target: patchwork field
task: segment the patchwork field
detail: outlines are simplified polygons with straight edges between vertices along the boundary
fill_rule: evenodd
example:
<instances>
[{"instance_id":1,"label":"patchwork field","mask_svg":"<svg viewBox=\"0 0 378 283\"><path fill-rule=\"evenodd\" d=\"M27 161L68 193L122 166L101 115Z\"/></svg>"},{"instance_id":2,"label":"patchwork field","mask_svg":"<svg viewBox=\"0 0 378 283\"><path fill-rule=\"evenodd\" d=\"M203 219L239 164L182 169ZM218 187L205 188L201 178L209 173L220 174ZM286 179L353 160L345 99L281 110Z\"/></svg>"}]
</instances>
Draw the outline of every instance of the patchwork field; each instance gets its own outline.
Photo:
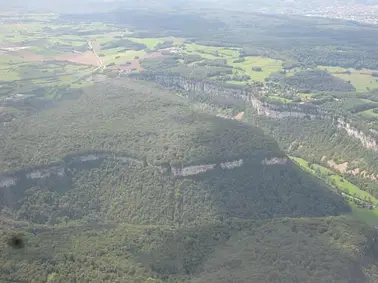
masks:
<instances>
[{"instance_id":1,"label":"patchwork field","mask_svg":"<svg viewBox=\"0 0 378 283\"><path fill-rule=\"evenodd\" d=\"M248 76L241 81L232 79L225 80L229 83L244 85L250 82L262 82L273 73L278 72L282 70L282 61L264 57L256 56L251 56L241 57L240 49L236 48L207 46L191 43L184 43L182 49L184 54L191 55L195 55L200 57L194 64L202 63L201 59L206 60L217 60L221 59L225 60L225 66L232 68L233 74L235 77Z\"/></svg>"},{"instance_id":2,"label":"patchwork field","mask_svg":"<svg viewBox=\"0 0 378 283\"><path fill-rule=\"evenodd\" d=\"M36 15L31 15L21 20L8 17L0 26L0 80L3 84L1 95L6 97L20 92L27 93L40 88L65 86L73 88L78 88L89 85L95 81L94 76L107 70L140 71L144 70L141 66L141 60L163 57L163 55L158 49L168 43L172 46L178 46L184 44L184 39L171 37L157 38L145 38L133 37L133 33L125 28L101 23L84 23L79 24L61 23L54 14ZM45 92L46 97L57 97L49 92Z\"/></svg>"},{"instance_id":3,"label":"patchwork field","mask_svg":"<svg viewBox=\"0 0 378 283\"><path fill-rule=\"evenodd\" d=\"M312 96L317 92L304 92L293 89L281 88L276 85L265 84L273 74L283 74L287 77L291 77L308 69L302 66L296 67L290 70L282 68L288 62L260 56L245 56L243 48L201 45L180 37L156 37L140 38L138 34L120 26L101 23L83 23L74 25L57 21L54 15L48 14L44 19L40 14L37 19L32 15L27 20L14 23L3 23L0 27L0 80L4 82L11 82L18 81L22 84L31 83L36 86L65 85L76 87L90 84L93 80L92 76L101 73L107 74L107 70L114 73L125 72L140 72L151 67L158 69L162 67L185 68L190 73L190 68L203 72L206 78L236 85L245 85L255 83L263 84L262 94L266 95L273 101L284 103L301 102L311 102L319 99ZM359 70L337 67L317 66L318 70L325 70L330 74L352 84L358 92L364 92L371 89L378 88L378 79L372 76L373 70ZM362 116L371 119L378 116L372 109L361 112ZM38 74L39 80L32 77L33 73ZM52 67L51 62L56 62L58 68Z\"/></svg>"}]
</instances>

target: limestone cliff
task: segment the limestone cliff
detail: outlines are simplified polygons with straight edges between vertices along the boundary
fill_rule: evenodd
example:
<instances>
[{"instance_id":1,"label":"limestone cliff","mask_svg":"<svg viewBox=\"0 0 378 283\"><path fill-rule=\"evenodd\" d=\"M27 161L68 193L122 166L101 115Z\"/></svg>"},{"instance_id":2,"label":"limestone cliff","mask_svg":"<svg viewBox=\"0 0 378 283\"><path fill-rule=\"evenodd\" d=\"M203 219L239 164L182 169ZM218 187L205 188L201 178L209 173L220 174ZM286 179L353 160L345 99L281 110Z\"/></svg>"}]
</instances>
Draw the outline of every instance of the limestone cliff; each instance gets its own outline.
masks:
<instances>
[{"instance_id":1,"label":"limestone cliff","mask_svg":"<svg viewBox=\"0 0 378 283\"><path fill-rule=\"evenodd\" d=\"M51 179L55 182L67 182L70 177L70 170L75 167L79 169L98 167L97 163L106 160L104 159L115 161L128 166L139 167L149 166L159 170L161 174L169 174L173 177L183 177L196 175L218 168L225 170L231 170L243 166L244 162L243 159L221 162L217 164L203 164L187 166L180 166L168 165L168 168L147 163L141 160L123 156L117 156L107 153L92 153L88 154L67 157L66 160L58 164L49 165L44 167L33 168L25 170L21 170L17 172L0 175L0 188L8 188L16 186L25 186L23 185L31 186L36 184L40 181ZM259 161L263 165L285 165L287 161L287 158L281 157L270 157Z\"/></svg>"},{"instance_id":2,"label":"limestone cliff","mask_svg":"<svg viewBox=\"0 0 378 283\"><path fill-rule=\"evenodd\" d=\"M180 91L189 92L201 92L210 95L217 95L242 99L246 103L250 103L259 115L267 116L273 119L295 118L302 119L317 119L328 120L340 129L345 130L348 135L359 140L362 146L366 148L378 151L378 142L373 129L369 133L351 125L345 117L341 117L329 111L324 110L315 105L309 104L287 103L288 104L278 103L271 103L263 99L259 94L258 90L255 86L235 87L229 87L223 83L195 80L186 78L178 75L144 73L135 76L141 79L150 80L156 82L164 87Z\"/></svg>"}]
</instances>

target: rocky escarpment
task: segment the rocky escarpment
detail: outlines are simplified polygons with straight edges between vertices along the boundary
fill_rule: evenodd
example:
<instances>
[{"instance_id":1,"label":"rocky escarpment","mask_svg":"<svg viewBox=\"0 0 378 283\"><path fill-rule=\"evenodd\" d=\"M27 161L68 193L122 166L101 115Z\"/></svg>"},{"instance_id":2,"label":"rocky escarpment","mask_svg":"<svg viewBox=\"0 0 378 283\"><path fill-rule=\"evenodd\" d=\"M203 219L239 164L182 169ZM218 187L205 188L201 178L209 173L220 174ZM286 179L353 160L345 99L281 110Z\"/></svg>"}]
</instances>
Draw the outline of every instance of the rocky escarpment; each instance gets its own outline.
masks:
<instances>
[{"instance_id":1,"label":"rocky escarpment","mask_svg":"<svg viewBox=\"0 0 378 283\"><path fill-rule=\"evenodd\" d=\"M204 81L200 80L188 79L184 77L176 75L155 74L149 73L140 74L134 75L136 78L153 81L159 84L164 87L180 91L193 92L202 92L211 95L218 95L230 97L240 98L246 101L250 100L249 99L249 95L257 92L256 88L252 87L228 88L223 85L219 83Z\"/></svg>"},{"instance_id":2,"label":"rocky escarpment","mask_svg":"<svg viewBox=\"0 0 378 283\"><path fill-rule=\"evenodd\" d=\"M247 103L251 103L257 111L259 115L264 115L273 118L280 118L293 117L304 118L302 117L325 119L331 117L326 112L322 111L317 107L312 105L296 104L275 104L264 101L259 97L259 93L257 87L250 85L251 86L235 87L229 87L223 83L205 81L189 79L181 76L174 75L160 74L145 73L143 74L133 75L140 79L149 80L153 81L167 88L179 91L190 92L201 92L208 95L230 97L242 100Z\"/></svg>"},{"instance_id":3,"label":"rocky escarpment","mask_svg":"<svg viewBox=\"0 0 378 283\"><path fill-rule=\"evenodd\" d=\"M320 109L314 106L304 106L296 104L290 105L291 104L283 105L276 105L261 101L254 96L250 99L253 106L256 110L259 115L263 115L275 119L281 119L289 117L295 118L328 120L335 125L338 129L345 130L348 136L355 138L360 142L363 147L374 150L374 151L378 151L378 144L377 139L372 135L377 135L371 130L369 134L365 132L352 125L346 118L338 116Z\"/></svg>"},{"instance_id":4,"label":"rocky escarpment","mask_svg":"<svg viewBox=\"0 0 378 283\"><path fill-rule=\"evenodd\" d=\"M344 119L342 118L338 118L337 121L337 127L341 129L344 129L348 135L353 137L359 140L362 145L366 148L371 149L378 151L378 144L377 140L373 137L366 134L362 131L353 126Z\"/></svg>"},{"instance_id":5,"label":"rocky escarpment","mask_svg":"<svg viewBox=\"0 0 378 283\"><path fill-rule=\"evenodd\" d=\"M70 176L72 169L86 169L99 167L102 162L106 160L114 161L118 163L127 166L140 167L140 168L148 166L159 170L161 174L168 174L174 177L183 177L197 175L218 168L225 170L231 170L243 166L245 160L241 159L216 163L185 166L180 166L168 164L160 166L148 163L146 160L140 160L125 156L120 156L110 153L88 153L79 155L66 157L62 162L42 167L38 167L0 175L0 188L22 187L26 186L29 187L38 184L40 180L45 181L53 180L54 186L59 186L59 184L66 185L70 182ZM282 157L266 157L259 161L262 165L286 165L287 159Z\"/></svg>"},{"instance_id":6,"label":"rocky escarpment","mask_svg":"<svg viewBox=\"0 0 378 283\"><path fill-rule=\"evenodd\" d=\"M374 150L374 151L378 151L378 144L377 139L371 135L377 135L373 131L369 134L355 127L343 117L337 116L315 107L302 107L299 105L279 105L279 106L260 101L256 97L252 97L251 100L253 106L257 111L258 115L263 115L275 119L281 119L289 117L299 118L316 119L328 120L335 125L338 129L345 130L348 136L355 138L360 142L363 147Z\"/></svg>"},{"instance_id":7,"label":"rocky escarpment","mask_svg":"<svg viewBox=\"0 0 378 283\"><path fill-rule=\"evenodd\" d=\"M217 95L227 97L231 97L242 100L246 103L251 103L259 115L267 116L273 119L293 118L304 119L317 119L328 120L340 129L345 130L348 135L359 140L362 146L366 148L378 151L378 140L375 136L374 131L366 132L354 126L343 117L339 116L334 113L321 109L315 105L291 103L287 104L279 103L272 103L261 98L257 88L253 86L239 87L232 88L220 83L188 79L182 76L165 74L157 74L146 73L144 74L134 75L140 79L150 80L156 82L164 87L180 91L189 92L200 92L213 96Z\"/></svg>"},{"instance_id":8,"label":"rocky escarpment","mask_svg":"<svg viewBox=\"0 0 378 283\"><path fill-rule=\"evenodd\" d=\"M318 119L333 119L333 116L325 111L323 111L317 107L312 105L297 104L291 103L293 104L275 104L264 101L258 98L258 96L252 95L250 97L250 101L252 105L256 110L259 115L263 115L275 119L281 119L289 117L297 118Z\"/></svg>"},{"instance_id":9,"label":"rocky escarpment","mask_svg":"<svg viewBox=\"0 0 378 283\"><path fill-rule=\"evenodd\" d=\"M66 156L62 161L50 165L42 166L20 170L12 173L6 173L0 174L0 188L19 187L30 187L34 185L40 184L40 180L47 184L51 182L56 186L64 185L63 186L69 185L70 179L70 172L76 169L91 168L98 167L106 159L116 161L116 162L130 166L137 166L142 167L145 162L126 156L118 156L111 153L101 152L94 152L92 153L84 153L72 156Z\"/></svg>"}]
</instances>

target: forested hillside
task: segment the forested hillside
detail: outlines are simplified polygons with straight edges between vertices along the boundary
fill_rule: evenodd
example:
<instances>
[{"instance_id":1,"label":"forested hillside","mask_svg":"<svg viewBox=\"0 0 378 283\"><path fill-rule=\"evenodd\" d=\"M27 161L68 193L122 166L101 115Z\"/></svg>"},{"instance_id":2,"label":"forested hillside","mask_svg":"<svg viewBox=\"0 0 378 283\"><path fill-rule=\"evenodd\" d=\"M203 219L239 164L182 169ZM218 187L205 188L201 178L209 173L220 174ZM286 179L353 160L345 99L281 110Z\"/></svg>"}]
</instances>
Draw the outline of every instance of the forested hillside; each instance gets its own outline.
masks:
<instances>
[{"instance_id":1,"label":"forested hillside","mask_svg":"<svg viewBox=\"0 0 378 283\"><path fill-rule=\"evenodd\" d=\"M1 138L5 149L1 153L1 171L10 171L33 166L45 165L62 160L65 156L88 151L108 151L115 152L141 160L145 159L149 163L160 162L177 163L185 165L229 161L247 157L265 151L272 155L282 155L273 139L263 135L261 130L243 124L212 117L202 112L196 112L187 106L186 100L147 82L123 79L100 83L86 89L79 99L62 101L56 106L22 120L17 119L3 125Z\"/></svg>"},{"instance_id":2,"label":"forested hillside","mask_svg":"<svg viewBox=\"0 0 378 283\"><path fill-rule=\"evenodd\" d=\"M185 100L144 81L121 80L117 82L105 83L89 89L78 99L69 100L60 105L23 120L16 120L8 124L4 131L5 150L2 160L14 162L3 165L16 171L2 178L14 178L17 188L7 185L2 200L7 198L17 203L14 213L21 220L28 220L46 225L52 212L61 217L76 219L92 213L103 219L126 220L137 223L141 222L171 224L209 221L218 214L230 217L262 218L285 215L316 216L348 212L348 207L322 185L315 185L316 181L302 172L287 160L274 141L260 130L236 121L229 121L193 112ZM216 166L213 170L195 175L188 180L172 178L172 171L178 166L218 164L242 159L242 166L231 169ZM24 134L14 142L15 128L25 127L29 128L32 123L33 131L18 131ZM266 162L273 158L283 159L277 164ZM79 161L71 162L69 158L80 154ZM46 188L40 192L29 184ZM130 157L124 163L116 156ZM106 150L111 159L104 159L102 155ZM73 196L57 202L67 193ZM17 170L16 164L23 165L23 170ZM294 197L287 199L285 195L292 193ZM63 173L51 166L60 166ZM96 199L85 197L96 194ZM149 203L154 198L156 205ZM302 186L309 187L305 192ZM257 195L261 199L255 202ZM180 205L175 204L180 198ZM185 212L185 217L179 212Z\"/></svg>"},{"instance_id":3,"label":"forested hillside","mask_svg":"<svg viewBox=\"0 0 378 283\"><path fill-rule=\"evenodd\" d=\"M26 247L22 252L2 245L1 278L6 281L60 282L91 281L132 282L216 282L225 270L218 270L218 264L226 264L228 280L245 280L248 276L259 281L289 280L294 272L299 280L344 280L351 277L368 282L368 276L374 276L376 266L369 263L369 258L375 256L374 231L360 223L361 229L349 229L351 218L338 215L351 213L349 204L320 181L306 173L285 157L274 140L258 129L239 122L209 116L193 110L186 100L151 83L126 79L102 83L84 90L83 94L23 119L17 119L2 126L2 141L5 146L2 169L11 168L7 173L3 170L1 196L3 240L15 233L23 233ZM299 260L285 252L286 248L303 255L303 249L319 251L319 247L330 258L326 269L319 253L312 262L310 258ZM254 252L268 257L258 263L283 272L246 271L244 266L255 257ZM179 166L209 165L215 164L212 170L196 172L187 176L175 176L172 171ZM259 238L259 250L240 253L239 237L252 243ZM290 230L292 242L281 243L274 241ZM229 262L227 247L234 247L236 262ZM241 159L243 164L226 166L218 164ZM302 268L311 265L314 271L300 275ZM16 185L4 182L13 177ZM14 132L22 126L30 130ZM284 230L276 231L278 222ZM368 263L363 266L358 263L363 259ZM260 239L258 232L267 235ZM280 245L278 252L273 245ZM345 230L350 234L344 238ZM25 148L22 155L19 148Z\"/></svg>"},{"instance_id":4,"label":"forested hillside","mask_svg":"<svg viewBox=\"0 0 378 283\"><path fill-rule=\"evenodd\" d=\"M63 3L36 1L27 6L23 0L1 4L0 26L0 282L117 282L158 283L327 282L378 283L378 79L377 26L355 21L336 20L324 14L314 17L258 13L270 6L276 14L298 6L295 14L302 14L313 4L301 1L286 3L253 1L237 7L229 1L215 4L210 1L82 1L76 5L71 1ZM334 6L351 8L348 1L332 1ZM348 20L355 16L340 8ZM369 23L375 18L365 13ZM325 9L323 1L317 9Z\"/></svg>"}]
</instances>

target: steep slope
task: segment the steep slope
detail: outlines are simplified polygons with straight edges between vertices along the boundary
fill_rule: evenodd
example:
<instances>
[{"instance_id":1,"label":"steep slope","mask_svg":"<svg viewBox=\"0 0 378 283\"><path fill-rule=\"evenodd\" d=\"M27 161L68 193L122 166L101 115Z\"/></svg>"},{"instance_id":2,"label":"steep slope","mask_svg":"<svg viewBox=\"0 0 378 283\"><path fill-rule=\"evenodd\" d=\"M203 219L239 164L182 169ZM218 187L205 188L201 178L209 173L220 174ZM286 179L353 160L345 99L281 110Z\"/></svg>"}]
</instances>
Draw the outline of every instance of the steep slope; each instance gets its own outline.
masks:
<instances>
[{"instance_id":1,"label":"steep slope","mask_svg":"<svg viewBox=\"0 0 378 283\"><path fill-rule=\"evenodd\" d=\"M352 99L340 102L338 98L334 98L335 102L330 102L320 106L308 103L281 103L260 95L258 89L251 87L231 87L209 81L189 78L175 74L167 74L161 73L145 73L137 76L144 79L155 81L165 87L181 92L188 100L202 108L207 107L208 111L214 112L227 110L235 115L242 110L244 114L244 122L249 123L262 129L276 140L281 148L292 155L298 155L315 162L328 166L335 163L348 165L347 169L342 172L354 183L361 183L363 188L377 197L376 183L378 170L377 139L373 121L370 124L352 115L353 111L360 111L369 105ZM306 83L301 78L304 72L298 72L298 77L292 76L298 83ZM374 91L363 96L374 98ZM346 108L353 109L349 113ZM330 85L336 83L331 80Z\"/></svg>"},{"instance_id":2,"label":"steep slope","mask_svg":"<svg viewBox=\"0 0 378 283\"><path fill-rule=\"evenodd\" d=\"M188 282L216 282L223 265L230 265L226 253L245 263L233 265L228 282L245 282L247 277L256 278L256 282L278 282L292 278L284 273L271 277L256 270L246 271L247 262L260 266L265 265L299 274L307 265L294 266L302 257L306 258L306 245L311 250L317 250L313 267L322 272L298 275L300 282L324 281L330 278L346 280L352 275L344 271L354 267L360 283L369 281L368 275L374 275L376 266L369 267L370 256L367 251L375 251L374 231L341 215L350 213L349 205L318 180L304 172L287 158L273 139L258 129L234 120L226 120L193 111L184 99L151 83L128 79L102 83L88 89L78 98L62 101L54 107L1 125L1 143L5 146L1 153L0 201L2 237L4 241L13 233L23 233L27 248L21 251L15 251L3 244L1 250L0 280L10 281L55 282ZM270 254L277 248L277 256L255 259L259 251L239 250L250 241L254 241L255 237L260 239L261 254ZM342 268L332 263L327 268L322 265L322 255L334 257L335 261L345 263ZM295 249L298 254L291 257L285 249ZM334 231L340 234L349 233L346 237L334 236ZM314 233L308 231L307 226L316 227ZM285 246L275 238L285 241ZM332 241L330 250L327 241Z\"/></svg>"},{"instance_id":3,"label":"steep slope","mask_svg":"<svg viewBox=\"0 0 378 283\"><path fill-rule=\"evenodd\" d=\"M2 175L2 204L9 208L11 215L42 224L56 222L51 218L62 217L77 219L87 215L104 220L125 220L132 223L178 223L183 224L208 222L225 217L266 218L281 216L312 216L335 215L349 210L342 200L291 163L278 148L274 140L266 136L259 130L238 122L224 120L191 111L184 100L144 82L128 80L112 84L99 85L91 89L78 100L67 101L55 108L43 112L24 121L20 120L13 121L4 127L4 145L2 168L19 169L21 165L28 168Z\"/></svg>"},{"instance_id":4,"label":"steep slope","mask_svg":"<svg viewBox=\"0 0 378 283\"><path fill-rule=\"evenodd\" d=\"M372 245L367 235L371 234L361 224L342 217L324 219L313 218L309 219L284 219L262 222L252 227L249 231L245 231L235 234L205 262L203 272L192 282L310 282L376 282L377 278L368 273L364 268L371 269L377 268L373 260L377 253L377 244ZM368 253L367 249L371 249Z\"/></svg>"}]
</instances>

